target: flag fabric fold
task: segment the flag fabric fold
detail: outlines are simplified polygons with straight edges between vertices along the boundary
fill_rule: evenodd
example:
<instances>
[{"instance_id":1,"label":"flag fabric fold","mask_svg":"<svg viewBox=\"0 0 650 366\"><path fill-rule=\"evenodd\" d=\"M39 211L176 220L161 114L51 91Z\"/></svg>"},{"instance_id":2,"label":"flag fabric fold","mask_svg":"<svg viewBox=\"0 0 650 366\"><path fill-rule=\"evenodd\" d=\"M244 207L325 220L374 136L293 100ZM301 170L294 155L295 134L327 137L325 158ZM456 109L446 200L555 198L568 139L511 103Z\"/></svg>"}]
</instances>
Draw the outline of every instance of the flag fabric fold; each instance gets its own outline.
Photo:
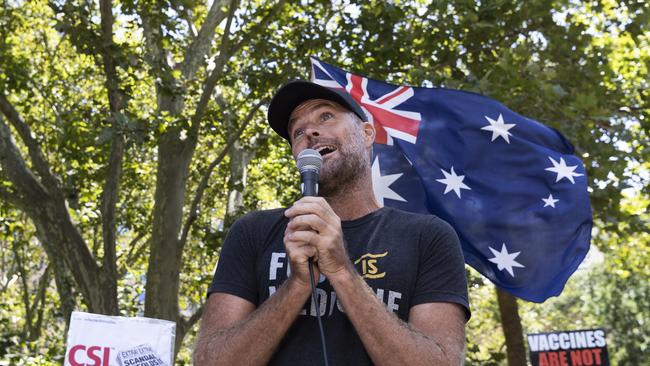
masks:
<instances>
[{"instance_id":1,"label":"flag fabric fold","mask_svg":"<svg viewBox=\"0 0 650 366\"><path fill-rule=\"evenodd\" d=\"M589 249L592 220L585 170L572 145L557 131L538 122L515 113L499 102L475 93L449 89L397 86L350 73L312 57L312 81L324 86L346 90L362 107L377 130L372 167L375 195L379 203L409 211L435 214L450 223L458 232L466 262L501 288L525 300L539 302L560 294L567 280L578 267Z\"/></svg>"}]
</instances>

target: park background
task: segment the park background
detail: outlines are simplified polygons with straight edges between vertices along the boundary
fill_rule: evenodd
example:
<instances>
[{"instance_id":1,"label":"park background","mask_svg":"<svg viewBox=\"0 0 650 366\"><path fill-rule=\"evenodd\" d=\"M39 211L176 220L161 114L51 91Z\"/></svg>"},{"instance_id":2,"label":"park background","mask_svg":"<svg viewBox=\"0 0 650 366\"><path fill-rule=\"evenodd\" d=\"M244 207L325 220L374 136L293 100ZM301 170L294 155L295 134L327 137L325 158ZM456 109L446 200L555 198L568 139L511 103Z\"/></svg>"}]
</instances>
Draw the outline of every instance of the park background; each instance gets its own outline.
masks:
<instances>
[{"instance_id":1,"label":"park background","mask_svg":"<svg viewBox=\"0 0 650 366\"><path fill-rule=\"evenodd\" d=\"M517 301L524 333L603 327L607 332L608 350L614 365L647 365L650 358L650 256L649 189L650 5L642 1L511 0L461 1L395 0L391 1L125 0L0 0L0 365L60 365L64 354L67 322L72 310L131 316L149 316L177 321L177 365L189 364L205 295L225 234L235 218L250 210L288 205L298 197L298 178L286 143L270 131L264 119L271 94L287 80L309 77L309 55L372 78L405 85L453 88L477 92L501 101L513 110L560 130L575 146L587 169L594 221L590 259L572 276L562 294L541 304ZM467 365L506 365L505 343L495 287L468 266L473 317L467 326Z\"/></svg>"}]
</instances>

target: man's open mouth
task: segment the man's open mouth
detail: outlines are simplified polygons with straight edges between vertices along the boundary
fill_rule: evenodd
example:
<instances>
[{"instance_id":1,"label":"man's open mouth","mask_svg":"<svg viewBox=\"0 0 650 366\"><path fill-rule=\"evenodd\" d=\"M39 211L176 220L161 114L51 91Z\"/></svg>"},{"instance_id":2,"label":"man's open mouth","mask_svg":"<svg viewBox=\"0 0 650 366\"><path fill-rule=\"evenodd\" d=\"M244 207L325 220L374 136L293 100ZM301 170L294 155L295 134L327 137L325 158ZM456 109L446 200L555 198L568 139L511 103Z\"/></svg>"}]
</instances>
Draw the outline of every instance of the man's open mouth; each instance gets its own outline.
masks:
<instances>
[{"instance_id":1,"label":"man's open mouth","mask_svg":"<svg viewBox=\"0 0 650 366\"><path fill-rule=\"evenodd\" d=\"M335 146L331 145L323 145L325 146L321 146L315 149L317 151L322 155L320 156L324 156L337 150L337 149Z\"/></svg>"}]
</instances>

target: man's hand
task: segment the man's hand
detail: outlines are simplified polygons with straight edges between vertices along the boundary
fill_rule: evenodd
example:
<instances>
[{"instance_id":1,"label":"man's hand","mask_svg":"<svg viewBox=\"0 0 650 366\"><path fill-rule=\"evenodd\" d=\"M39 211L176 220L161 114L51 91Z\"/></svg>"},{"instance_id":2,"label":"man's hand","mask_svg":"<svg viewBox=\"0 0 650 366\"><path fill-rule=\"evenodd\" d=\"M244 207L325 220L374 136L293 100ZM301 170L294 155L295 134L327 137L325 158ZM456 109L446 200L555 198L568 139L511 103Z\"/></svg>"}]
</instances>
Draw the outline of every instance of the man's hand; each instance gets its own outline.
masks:
<instances>
[{"instance_id":1,"label":"man's hand","mask_svg":"<svg viewBox=\"0 0 650 366\"><path fill-rule=\"evenodd\" d=\"M285 249L290 260L292 273L302 282L309 284L309 274L307 265L309 258L313 256L315 272L321 272L330 279L351 266L344 243L340 219L325 200L321 197L303 197L295 203L292 207L285 211L285 215L290 219L284 237ZM316 281L319 273L315 273Z\"/></svg>"}]
</instances>

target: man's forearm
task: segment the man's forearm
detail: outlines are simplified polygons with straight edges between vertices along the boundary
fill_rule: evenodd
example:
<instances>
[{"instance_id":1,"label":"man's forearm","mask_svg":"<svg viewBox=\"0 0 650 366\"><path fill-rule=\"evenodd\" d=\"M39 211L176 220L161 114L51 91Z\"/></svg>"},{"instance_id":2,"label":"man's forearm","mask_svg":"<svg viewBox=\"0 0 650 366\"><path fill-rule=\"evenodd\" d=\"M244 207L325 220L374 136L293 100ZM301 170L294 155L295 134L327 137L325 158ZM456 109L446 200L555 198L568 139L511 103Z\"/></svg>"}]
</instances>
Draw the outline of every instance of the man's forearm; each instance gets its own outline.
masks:
<instances>
[{"instance_id":1,"label":"man's forearm","mask_svg":"<svg viewBox=\"0 0 650 366\"><path fill-rule=\"evenodd\" d=\"M227 328L216 329L205 323L197 342L194 358L194 365L201 366L232 365L238 364L247 365L263 365L268 363L282 338L293 323L304 305L309 295L309 288L306 288L290 278L281 286L275 294L268 299L245 319Z\"/></svg>"},{"instance_id":2,"label":"man's forearm","mask_svg":"<svg viewBox=\"0 0 650 366\"><path fill-rule=\"evenodd\" d=\"M385 306L375 295L372 290L356 272L353 268L349 268L345 274L330 280L343 307L345 312L355 328L372 360L377 365L457 365L461 362L463 346L450 348L448 343L439 340L438 337L425 335L417 331L388 311Z\"/></svg>"}]
</instances>

